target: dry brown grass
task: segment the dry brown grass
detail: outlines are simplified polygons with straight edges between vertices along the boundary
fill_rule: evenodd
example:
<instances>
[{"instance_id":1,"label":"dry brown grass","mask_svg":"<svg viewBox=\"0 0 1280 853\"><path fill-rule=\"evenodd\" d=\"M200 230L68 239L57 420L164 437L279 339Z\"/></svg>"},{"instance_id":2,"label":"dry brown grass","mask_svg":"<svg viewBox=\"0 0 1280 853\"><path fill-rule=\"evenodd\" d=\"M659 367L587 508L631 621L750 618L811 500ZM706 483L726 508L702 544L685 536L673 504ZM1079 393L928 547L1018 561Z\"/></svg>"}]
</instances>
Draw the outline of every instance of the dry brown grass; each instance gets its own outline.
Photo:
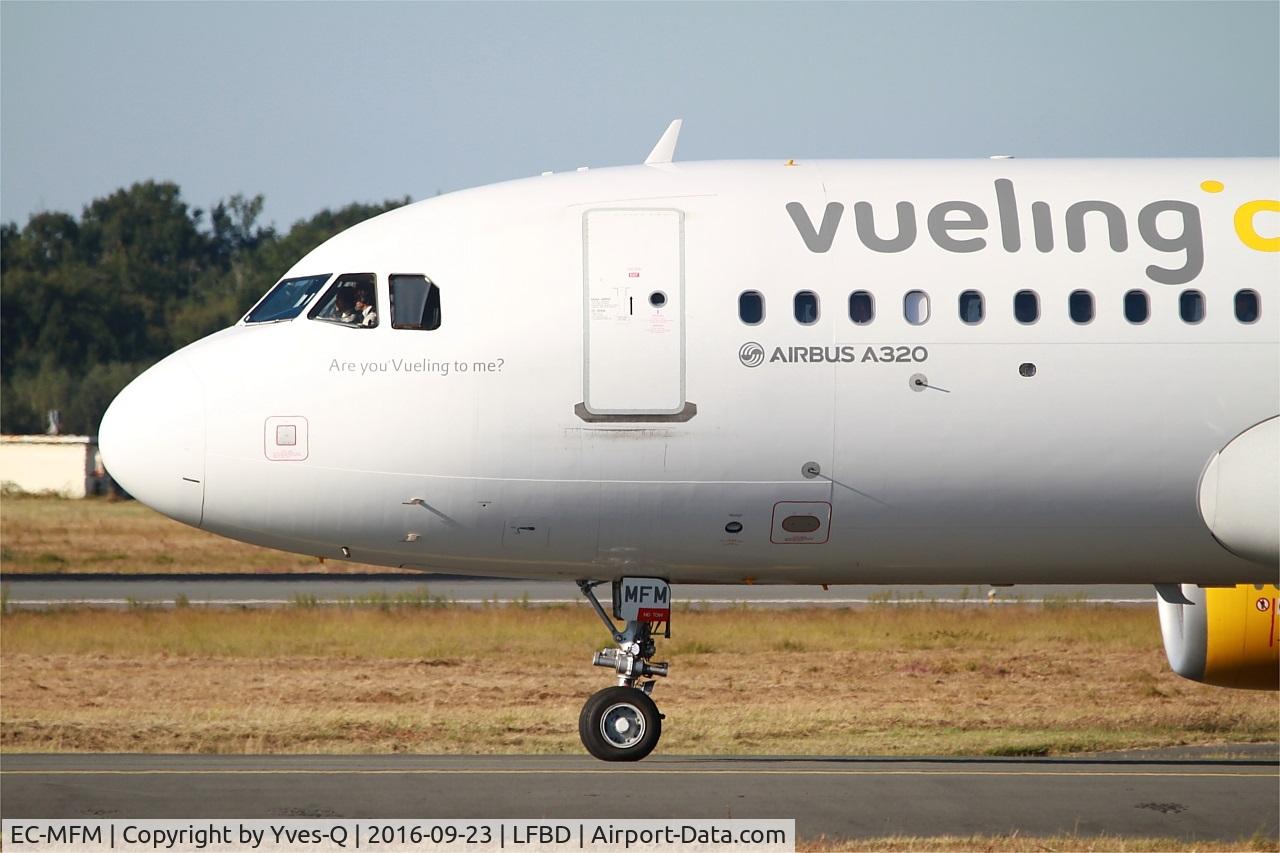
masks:
<instances>
[{"instance_id":1,"label":"dry brown grass","mask_svg":"<svg viewBox=\"0 0 1280 853\"><path fill-rule=\"evenodd\" d=\"M0 571L7 573L183 573L200 572L285 573L323 571L338 573L369 571L369 566L341 561L320 563L316 558L276 551L229 540L172 520L135 501L94 498L80 500L6 495L0 502Z\"/></svg>"},{"instance_id":2,"label":"dry brown grass","mask_svg":"<svg viewBox=\"0 0 1280 853\"><path fill-rule=\"evenodd\" d=\"M0 747L7 751L326 752L578 752L576 720L583 698L610 682L606 672L587 665L604 632L586 608L444 608L17 612L0 617ZM1047 754L1179 744L1276 740L1280 714L1275 694L1221 690L1182 680L1167 670L1153 613L1147 609L1023 607L972 610L880 607L855 611L726 611L677 613L674 639L659 646L674 666L655 694L669 721L661 749L669 753L874 754Z\"/></svg>"},{"instance_id":3,"label":"dry brown grass","mask_svg":"<svg viewBox=\"0 0 1280 853\"><path fill-rule=\"evenodd\" d=\"M993 836L894 837L875 839L831 839L823 837L797 840L796 853L842 853L846 851L869 851L876 853L945 853L951 851L974 851L978 853L1041 853L1045 851L1088 853L1176 853L1183 851L1199 851L1206 853L1221 851L1276 851L1280 846L1275 840L1260 837L1243 842L1189 841L1170 838L1130 838L1115 836L1078 836L1032 837L1010 836Z\"/></svg>"}]
</instances>

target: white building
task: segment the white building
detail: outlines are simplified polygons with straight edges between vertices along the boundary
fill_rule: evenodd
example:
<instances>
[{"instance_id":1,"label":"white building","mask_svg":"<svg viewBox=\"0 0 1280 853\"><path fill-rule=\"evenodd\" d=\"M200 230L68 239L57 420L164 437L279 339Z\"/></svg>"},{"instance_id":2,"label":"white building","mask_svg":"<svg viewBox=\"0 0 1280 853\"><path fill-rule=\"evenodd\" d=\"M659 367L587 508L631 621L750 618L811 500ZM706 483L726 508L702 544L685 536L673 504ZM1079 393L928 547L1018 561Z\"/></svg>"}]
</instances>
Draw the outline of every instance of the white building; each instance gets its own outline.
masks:
<instances>
[{"instance_id":1,"label":"white building","mask_svg":"<svg viewBox=\"0 0 1280 853\"><path fill-rule=\"evenodd\" d=\"M2 435L0 439L0 485L6 490L15 489L26 493L53 494L73 498L105 493L109 487L109 481L99 459L96 439L86 436L36 435Z\"/></svg>"}]
</instances>

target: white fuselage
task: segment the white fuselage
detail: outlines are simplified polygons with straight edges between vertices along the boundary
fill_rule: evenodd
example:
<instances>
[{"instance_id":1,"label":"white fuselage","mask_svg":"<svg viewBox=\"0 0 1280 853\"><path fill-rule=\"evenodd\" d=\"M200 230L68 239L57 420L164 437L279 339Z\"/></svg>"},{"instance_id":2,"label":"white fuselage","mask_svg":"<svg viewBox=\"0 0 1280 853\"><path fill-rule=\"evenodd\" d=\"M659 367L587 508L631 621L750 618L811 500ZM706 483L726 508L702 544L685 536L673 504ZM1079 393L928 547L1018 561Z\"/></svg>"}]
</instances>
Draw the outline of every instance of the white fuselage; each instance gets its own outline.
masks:
<instances>
[{"instance_id":1,"label":"white fuselage","mask_svg":"<svg viewBox=\"0 0 1280 853\"><path fill-rule=\"evenodd\" d=\"M234 326L181 350L125 390L104 421L101 440L109 469L136 495L172 516L234 539L340 560L474 574L582 578L655 575L677 582L843 583L1274 582L1275 567L1238 558L1216 542L1198 511L1197 486L1208 461L1236 435L1280 412L1280 256L1267 241L1280 231L1275 207L1237 216L1247 202L1280 198L1275 160L995 161L720 162L631 167L541 177L439 197L383 215L335 237L302 259L286 277L375 273L380 324L370 330L310 319ZM440 289L441 325L432 331L391 327L388 276L425 274ZM764 320L751 326L739 318L739 295L750 290L763 296ZM1259 319L1241 323L1233 299L1244 288L1260 295ZM928 295L928 322L908 323L903 298L912 290ZM962 322L957 301L969 289L982 293L982 322ZM1067 300L1078 289L1093 294L1093 320L1073 322ZM1139 324L1125 319L1125 293L1146 292L1150 318ZM875 319L855 325L848 304L854 290L871 294ZM817 321L798 323L792 303L799 290L817 295ZM1204 320L1185 322L1179 304L1188 289L1203 294ZM1015 320L1015 292L1035 291L1039 319Z\"/></svg>"}]
</instances>

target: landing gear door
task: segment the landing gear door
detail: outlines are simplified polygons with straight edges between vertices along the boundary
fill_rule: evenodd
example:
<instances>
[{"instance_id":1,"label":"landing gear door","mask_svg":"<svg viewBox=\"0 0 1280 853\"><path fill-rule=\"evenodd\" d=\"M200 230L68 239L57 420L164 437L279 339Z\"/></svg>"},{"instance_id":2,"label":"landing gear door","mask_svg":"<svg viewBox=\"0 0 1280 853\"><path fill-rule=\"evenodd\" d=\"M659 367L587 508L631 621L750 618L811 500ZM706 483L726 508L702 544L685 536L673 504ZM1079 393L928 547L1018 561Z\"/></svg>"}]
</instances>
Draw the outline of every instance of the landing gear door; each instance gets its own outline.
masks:
<instances>
[{"instance_id":1,"label":"landing gear door","mask_svg":"<svg viewBox=\"0 0 1280 853\"><path fill-rule=\"evenodd\" d=\"M666 581L658 578L636 577L625 577L615 583L613 609L616 618L626 622L668 623L670 618L671 598L670 586Z\"/></svg>"},{"instance_id":2,"label":"landing gear door","mask_svg":"<svg viewBox=\"0 0 1280 853\"><path fill-rule=\"evenodd\" d=\"M585 410L592 415L617 416L667 416L680 414L685 408L683 245L683 212L669 209L600 209L584 213L584 273L585 325L584 358Z\"/></svg>"}]
</instances>

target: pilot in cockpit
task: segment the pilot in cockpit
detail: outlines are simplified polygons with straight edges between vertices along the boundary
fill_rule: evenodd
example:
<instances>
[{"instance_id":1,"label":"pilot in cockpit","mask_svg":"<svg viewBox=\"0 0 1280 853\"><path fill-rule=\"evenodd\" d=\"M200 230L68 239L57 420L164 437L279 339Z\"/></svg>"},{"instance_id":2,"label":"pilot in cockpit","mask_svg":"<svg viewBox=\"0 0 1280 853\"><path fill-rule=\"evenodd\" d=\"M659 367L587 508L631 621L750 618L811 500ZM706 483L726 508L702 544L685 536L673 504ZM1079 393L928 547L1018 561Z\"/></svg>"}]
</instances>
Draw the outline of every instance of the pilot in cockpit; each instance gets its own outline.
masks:
<instances>
[{"instance_id":1,"label":"pilot in cockpit","mask_svg":"<svg viewBox=\"0 0 1280 853\"><path fill-rule=\"evenodd\" d=\"M336 294L332 319L342 323L356 324L360 322L360 315L356 309L356 300L351 289L342 287Z\"/></svg>"},{"instance_id":2,"label":"pilot in cockpit","mask_svg":"<svg viewBox=\"0 0 1280 853\"><path fill-rule=\"evenodd\" d=\"M366 327L377 326L377 317L372 288L365 283L357 287L355 298L355 308L359 316L359 325Z\"/></svg>"}]
</instances>

